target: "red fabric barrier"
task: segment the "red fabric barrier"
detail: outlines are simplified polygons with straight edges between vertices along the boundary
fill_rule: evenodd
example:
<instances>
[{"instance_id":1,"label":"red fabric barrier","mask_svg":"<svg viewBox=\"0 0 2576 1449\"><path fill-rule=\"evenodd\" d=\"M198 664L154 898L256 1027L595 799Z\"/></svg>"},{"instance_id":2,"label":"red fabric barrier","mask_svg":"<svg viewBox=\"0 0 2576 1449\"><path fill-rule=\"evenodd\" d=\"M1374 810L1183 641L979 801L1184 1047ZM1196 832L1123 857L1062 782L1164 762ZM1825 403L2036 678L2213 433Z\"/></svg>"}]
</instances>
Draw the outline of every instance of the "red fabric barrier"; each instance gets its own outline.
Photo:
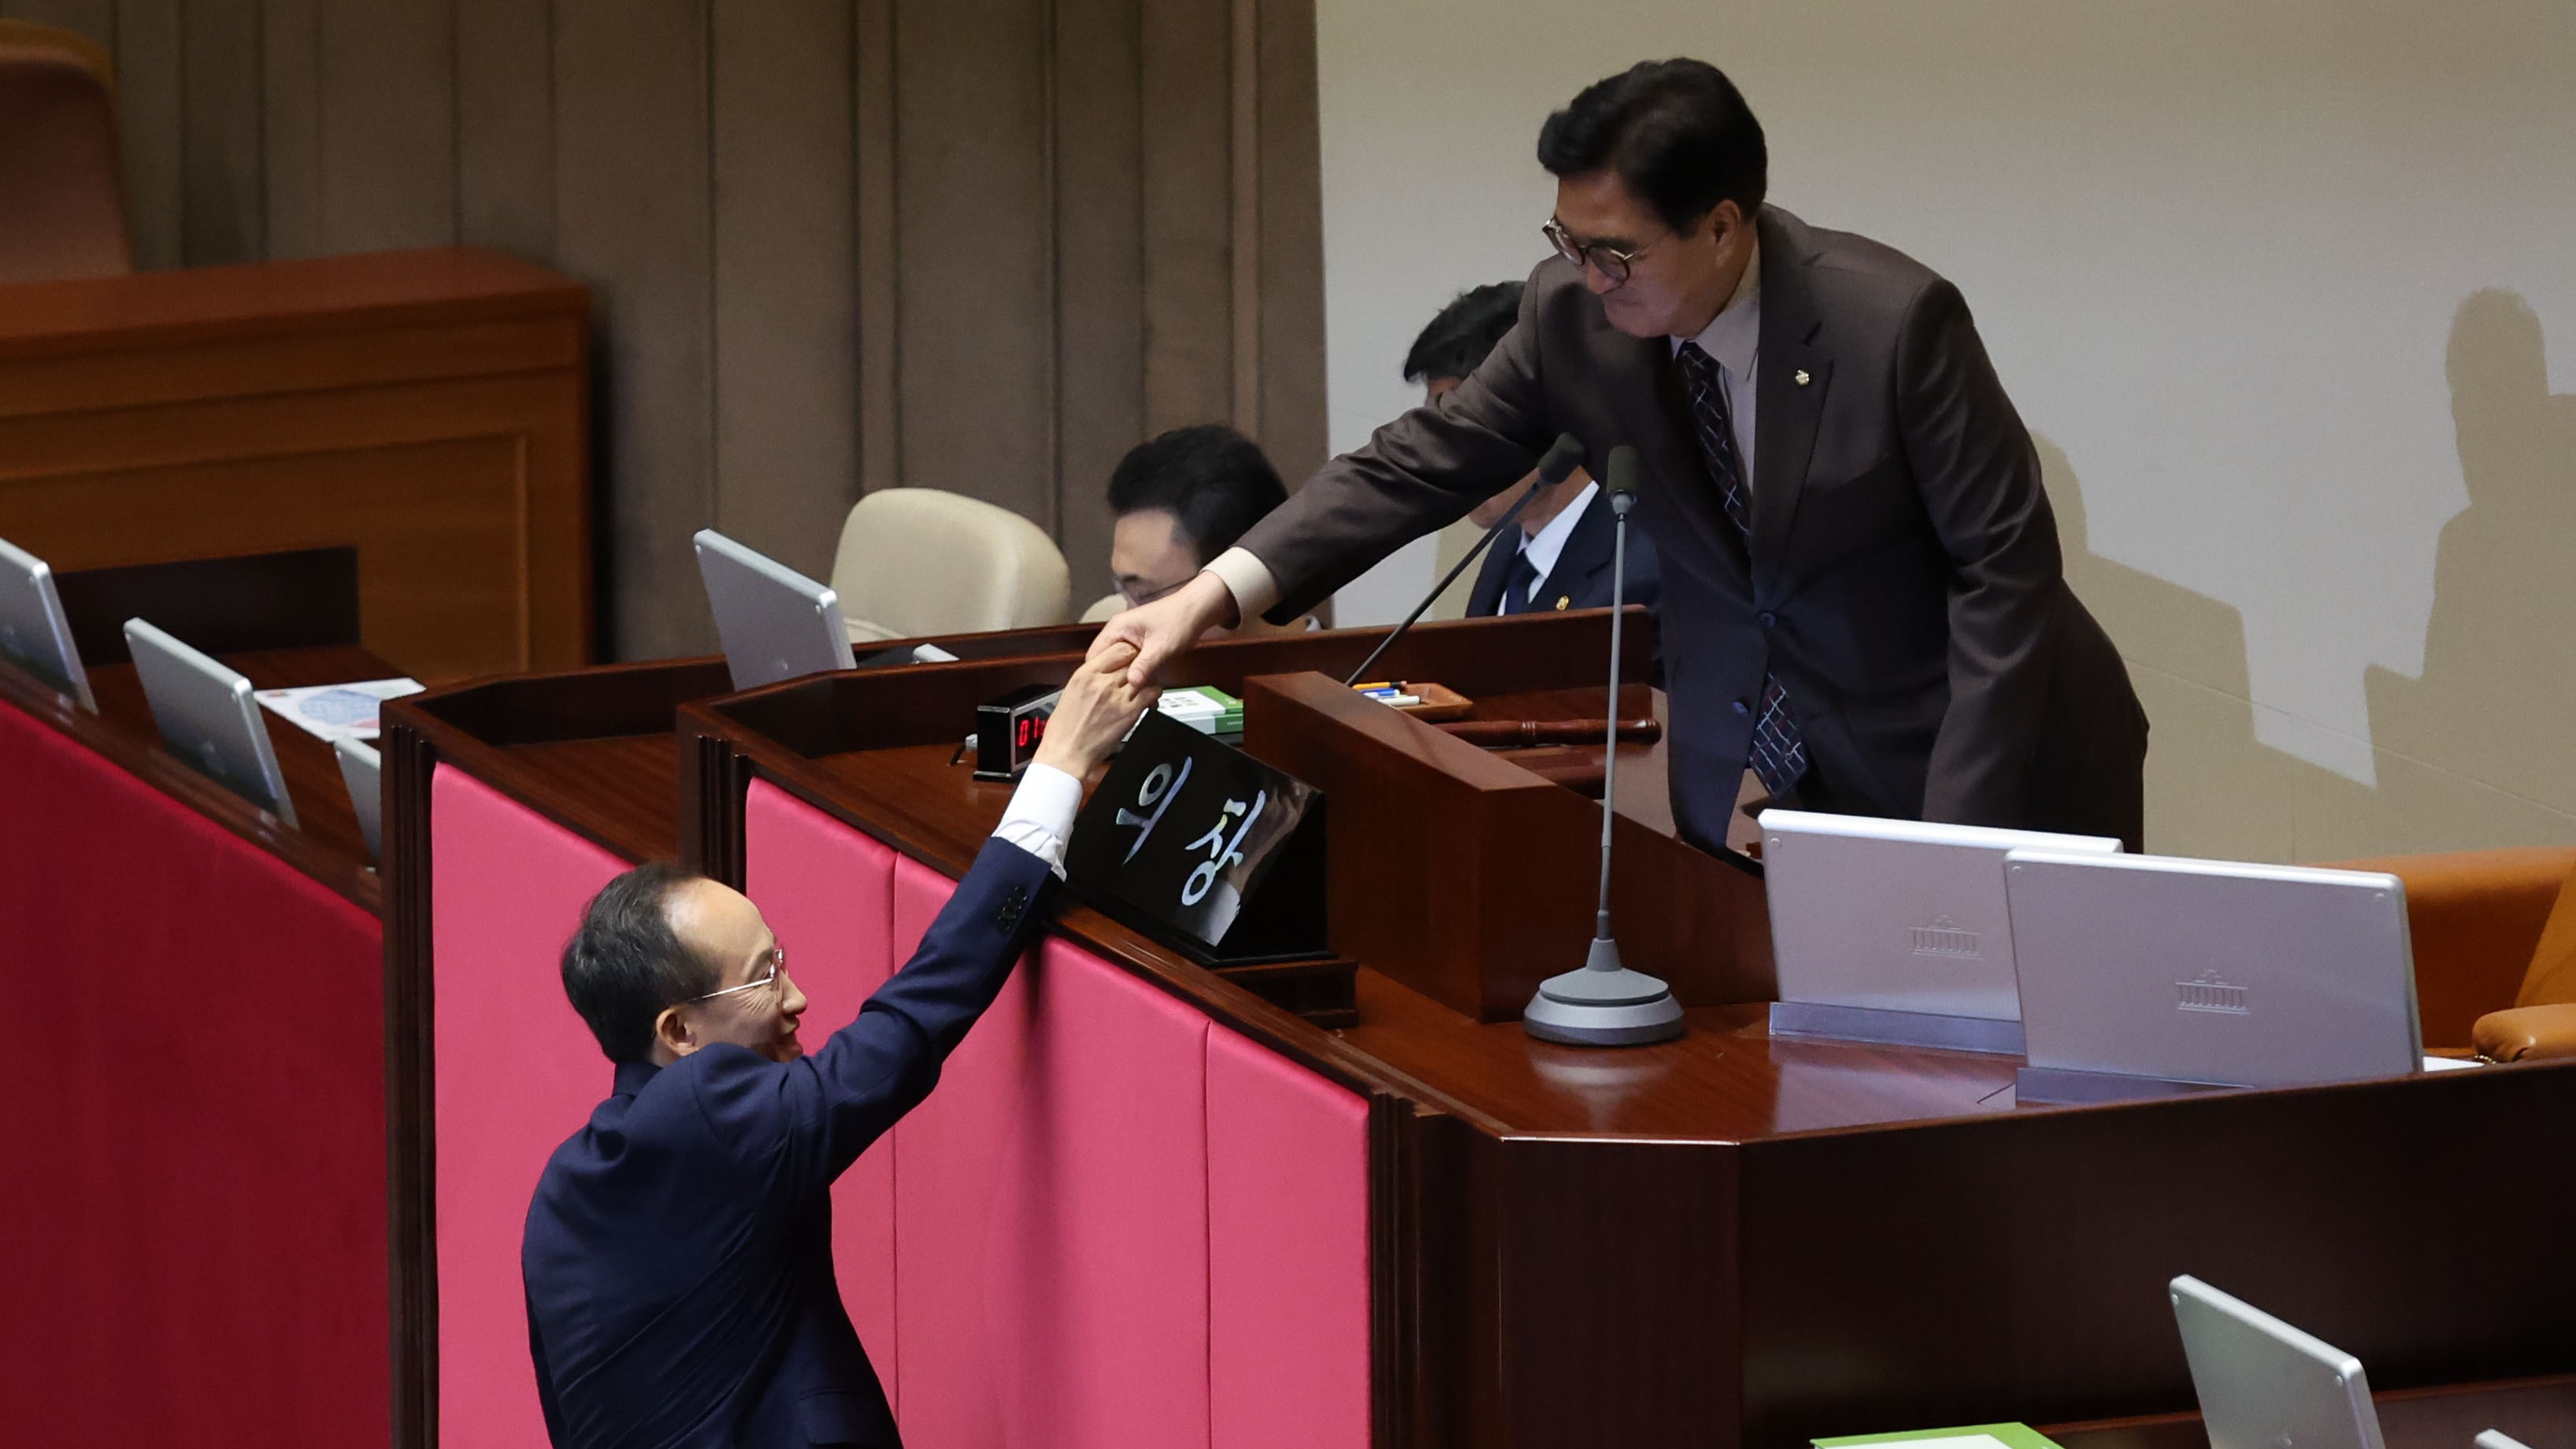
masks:
<instances>
[{"instance_id":1,"label":"red fabric barrier","mask_svg":"<svg viewBox=\"0 0 2576 1449\"><path fill-rule=\"evenodd\" d=\"M1211 1442L1214 1449L1367 1449L1371 1439L1367 1105L1362 1098L1224 1028L1210 1027L1207 1040L1207 1085Z\"/></svg>"},{"instance_id":2,"label":"red fabric barrier","mask_svg":"<svg viewBox=\"0 0 2576 1449\"><path fill-rule=\"evenodd\" d=\"M0 1320L0 1437L17 1444L381 1445L389 1439L381 935L379 921L302 874L15 709L0 706L0 960L18 1028L0 1059L0 1240L8 1243Z\"/></svg>"},{"instance_id":3,"label":"red fabric barrier","mask_svg":"<svg viewBox=\"0 0 2576 1449\"><path fill-rule=\"evenodd\" d=\"M891 904L894 851L761 781L753 781L745 804L746 891L788 954L790 976L810 1001L799 1034L810 1050L858 1015L860 1005L893 971ZM891 1403L900 1411L895 1284L894 1139L891 1133L866 1151L833 1187L834 1266L845 1305Z\"/></svg>"},{"instance_id":4,"label":"red fabric barrier","mask_svg":"<svg viewBox=\"0 0 2576 1449\"><path fill-rule=\"evenodd\" d=\"M906 1441L917 1449L1099 1449L1206 1444L1206 1236L1203 1122L1204 1018L1083 951L1051 941L1016 976L949 1063L938 1090L897 1127L897 1277ZM952 888L936 871L899 859L895 879L895 940L916 940Z\"/></svg>"},{"instance_id":5,"label":"red fabric barrier","mask_svg":"<svg viewBox=\"0 0 2576 1449\"><path fill-rule=\"evenodd\" d=\"M451 767L440 765L432 777L431 839L440 1440L463 1449L506 1449L547 1443L529 1350L520 1254L527 1208L546 1160L611 1091L613 1069L562 992L559 958L586 902L627 863Z\"/></svg>"}]
</instances>

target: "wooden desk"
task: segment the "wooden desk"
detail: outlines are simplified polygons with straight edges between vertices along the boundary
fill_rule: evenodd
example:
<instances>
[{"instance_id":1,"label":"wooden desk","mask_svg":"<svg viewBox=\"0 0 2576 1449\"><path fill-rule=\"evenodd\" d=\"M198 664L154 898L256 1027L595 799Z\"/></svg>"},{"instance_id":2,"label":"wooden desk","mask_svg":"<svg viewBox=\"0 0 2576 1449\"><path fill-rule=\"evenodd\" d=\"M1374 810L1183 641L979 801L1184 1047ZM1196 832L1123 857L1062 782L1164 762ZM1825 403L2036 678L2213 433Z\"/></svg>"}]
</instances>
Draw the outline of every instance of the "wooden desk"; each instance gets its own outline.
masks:
<instances>
[{"instance_id":1,"label":"wooden desk","mask_svg":"<svg viewBox=\"0 0 2576 1449\"><path fill-rule=\"evenodd\" d=\"M1682 1041L1595 1052L1536 1042L1511 1021L1479 1022L1360 962L1357 1026L1326 1032L1095 913L1072 908L1056 929L1230 1029L1369 1099L1375 1443L1797 1445L1809 1437L2016 1418L2031 1421L2183 1409L2191 1395L2163 1284L2186 1270L2222 1284L2361 1356L2388 1388L2576 1367L2576 1261L2564 1251L2563 1193L2481 1189L2495 1161L2529 1161L2576 1116L2576 1064L2545 1064L2346 1085L2085 1108L2016 1108L2009 1061L1963 1054L1769 1040L1759 1000L1695 1007ZM956 700L1062 672L1063 660L893 681L836 675L689 708L697 859L739 880L742 792L757 778L943 871L959 871L1008 796L947 763ZM1458 654L1388 667L1476 692L1563 688L1600 642L1477 622ZM2477 1291L2488 1263L2515 1264L2518 1291L2501 1301ZM1210 648L1201 669L1226 687L1245 670ZM1417 761L1446 755L1425 737L1407 748Z\"/></svg>"},{"instance_id":2,"label":"wooden desk","mask_svg":"<svg viewBox=\"0 0 2576 1449\"><path fill-rule=\"evenodd\" d=\"M568 279L494 252L440 250L278 262L0 286L0 535L67 570L327 545L359 549L363 643L426 680L576 665L592 655L592 575L587 450L587 292Z\"/></svg>"}]
</instances>

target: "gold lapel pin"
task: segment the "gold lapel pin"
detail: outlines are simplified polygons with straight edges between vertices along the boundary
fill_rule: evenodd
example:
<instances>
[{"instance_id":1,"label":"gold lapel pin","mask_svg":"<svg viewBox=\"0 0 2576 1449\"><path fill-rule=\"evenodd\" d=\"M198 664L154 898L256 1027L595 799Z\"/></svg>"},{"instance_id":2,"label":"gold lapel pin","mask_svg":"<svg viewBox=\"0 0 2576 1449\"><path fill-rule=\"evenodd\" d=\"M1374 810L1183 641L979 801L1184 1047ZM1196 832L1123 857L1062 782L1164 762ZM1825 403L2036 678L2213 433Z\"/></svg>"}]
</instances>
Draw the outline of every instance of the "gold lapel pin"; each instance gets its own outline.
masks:
<instances>
[{"instance_id":1,"label":"gold lapel pin","mask_svg":"<svg viewBox=\"0 0 2576 1449\"><path fill-rule=\"evenodd\" d=\"M1797 386L1807 386L1811 381L1811 374L1807 371L1802 369L1795 372L1794 379Z\"/></svg>"},{"instance_id":2,"label":"gold lapel pin","mask_svg":"<svg viewBox=\"0 0 2576 1449\"><path fill-rule=\"evenodd\" d=\"M1563 611L1569 608L1570 604L1570 596L1561 596L1556 602L1554 608L1559 611Z\"/></svg>"}]
</instances>

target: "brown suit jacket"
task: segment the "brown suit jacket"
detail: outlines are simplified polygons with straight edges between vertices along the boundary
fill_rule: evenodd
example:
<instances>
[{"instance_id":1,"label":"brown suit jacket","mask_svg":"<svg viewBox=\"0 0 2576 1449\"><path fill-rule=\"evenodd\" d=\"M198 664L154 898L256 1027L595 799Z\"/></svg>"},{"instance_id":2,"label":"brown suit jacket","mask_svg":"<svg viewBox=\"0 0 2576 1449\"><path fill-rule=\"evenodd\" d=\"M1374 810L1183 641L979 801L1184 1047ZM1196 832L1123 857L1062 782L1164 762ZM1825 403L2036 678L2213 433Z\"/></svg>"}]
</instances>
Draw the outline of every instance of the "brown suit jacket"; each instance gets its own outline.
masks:
<instances>
[{"instance_id":1,"label":"brown suit jacket","mask_svg":"<svg viewBox=\"0 0 2576 1449\"><path fill-rule=\"evenodd\" d=\"M1653 539L1662 570L1661 622L1672 703L1671 778L1677 821L1704 848L1723 841L1767 668L1785 684L1811 759L1796 804L1847 813L2112 834L2139 848L2146 722L2115 649L2064 583L2057 534L2028 434L1999 383L1957 288L1890 247L1761 210L1761 314L1751 540L1725 517L1693 434L1666 339L1637 340L1612 328L1573 265L1551 258L1532 274L1516 326L1462 386L1382 427L1363 449L1336 459L1240 542L1272 571L1283 592L1272 618L1300 615L1403 541L1448 523L1524 474L1560 432L1582 439L1596 476L1614 445L1640 452L1639 520Z\"/></svg>"}]
</instances>

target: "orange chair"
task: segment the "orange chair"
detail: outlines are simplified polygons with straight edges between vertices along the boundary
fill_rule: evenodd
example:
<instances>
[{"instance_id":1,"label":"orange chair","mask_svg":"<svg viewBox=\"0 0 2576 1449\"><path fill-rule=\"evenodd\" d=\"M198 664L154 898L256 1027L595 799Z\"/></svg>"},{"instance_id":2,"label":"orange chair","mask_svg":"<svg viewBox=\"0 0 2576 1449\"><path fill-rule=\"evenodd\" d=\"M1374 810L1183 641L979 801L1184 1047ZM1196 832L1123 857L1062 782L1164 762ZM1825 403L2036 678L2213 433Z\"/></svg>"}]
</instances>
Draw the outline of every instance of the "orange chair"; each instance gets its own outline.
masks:
<instances>
[{"instance_id":1,"label":"orange chair","mask_svg":"<svg viewBox=\"0 0 2576 1449\"><path fill-rule=\"evenodd\" d=\"M2466 1042L2480 1055L2499 1061L2576 1055L2576 847L2537 847L2433 854L2348 862L2347 867L2393 873L2405 883L2424 1041L2436 1048Z\"/></svg>"},{"instance_id":2,"label":"orange chair","mask_svg":"<svg viewBox=\"0 0 2576 1449\"><path fill-rule=\"evenodd\" d=\"M0 284L119 274L131 271L131 249L121 187L112 73L106 52L76 33L14 21L0 21Z\"/></svg>"}]
</instances>

